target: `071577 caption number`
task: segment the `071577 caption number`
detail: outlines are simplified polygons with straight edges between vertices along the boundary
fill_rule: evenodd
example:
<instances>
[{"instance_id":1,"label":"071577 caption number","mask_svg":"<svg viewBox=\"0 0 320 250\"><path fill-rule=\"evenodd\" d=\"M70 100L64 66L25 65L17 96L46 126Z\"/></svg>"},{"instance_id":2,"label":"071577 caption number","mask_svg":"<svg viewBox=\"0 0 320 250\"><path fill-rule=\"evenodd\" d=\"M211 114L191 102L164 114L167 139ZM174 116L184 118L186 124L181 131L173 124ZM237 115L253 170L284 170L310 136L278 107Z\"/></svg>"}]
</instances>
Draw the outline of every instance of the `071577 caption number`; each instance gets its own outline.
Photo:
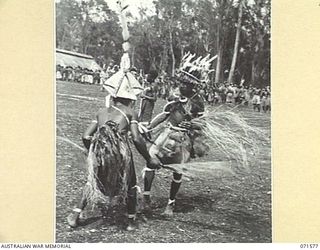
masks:
<instances>
[{"instance_id":1,"label":"071577 caption number","mask_svg":"<svg viewBox=\"0 0 320 250\"><path fill-rule=\"evenodd\" d=\"M318 248L318 244L300 244L300 248L304 249L307 248L311 249L316 248Z\"/></svg>"}]
</instances>

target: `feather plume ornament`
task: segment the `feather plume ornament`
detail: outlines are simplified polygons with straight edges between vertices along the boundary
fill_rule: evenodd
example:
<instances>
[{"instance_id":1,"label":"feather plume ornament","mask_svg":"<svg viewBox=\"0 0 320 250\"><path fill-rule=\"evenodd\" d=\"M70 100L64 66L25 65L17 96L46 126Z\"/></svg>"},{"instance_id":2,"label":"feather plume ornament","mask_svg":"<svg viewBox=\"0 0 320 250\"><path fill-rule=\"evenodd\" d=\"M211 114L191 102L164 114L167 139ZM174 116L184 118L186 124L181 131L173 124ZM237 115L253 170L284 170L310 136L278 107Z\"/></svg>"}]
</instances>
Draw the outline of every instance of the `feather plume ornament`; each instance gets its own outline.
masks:
<instances>
[{"instance_id":1,"label":"feather plume ornament","mask_svg":"<svg viewBox=\"0 0 320 250\"><path fill-rule=\"evenodd\" d=\"M89 203L95 204L102 202L109 204L117 198L124 203L127 196L128 187L130 184L130 175L134 169L132 154L127 136L119 132L117 124L110 121L103 126L98 128L92 139L87 159L88 173L87 184L84 190L85 195ZM143 91L143 89L139 82L130 71L131 66L129 52L130 52L129 33L126 18L126 13L128 6L123 7L121 1L117 1L119 9L119 18L122 29L123 45L122 43L123 53L120 63L120 69L108 79L104 82L103 87L110 93L106 99L106 105L110 105L110 97L116 98L119 97L137 101L137 95Z\"/></svg>"},{"instance_id":2,"label":"feather plume ornament","mask_svg":"<svg viewBox=\"0 0 320 250\"><path fill-rule=\"evenodd\" d=\"M201 141L206 145L207 153L221 157L222 154L225 160L236 164L229 164L232 171L236 172L240 171L251 172L251 167L256 164L257 155L259 154L259 145L263 142L269 142L269 139L265 132L256 127L250 126L242 116L232 110L219 110L217 109L209 112L207 111L203 116L193 119L191 123L201 129ZM178 79L181 81L187 81L194 84L200 84L208 82L210 72L215 71L211 67L212 62L217 58L217 54L213 57L209 54L204 57L196 57L196 55L189 52L182 57L178 73Z\"/></svg>"},{"instance_id":3,"label":"feather plume ornament","mask_svg":"<svg viewBox=\"0 0 320 250\"><path fill-rule=\"evenodd\" d=\"M210 68L213 61L217 58L217 55L212 57L211 56L210 54L204 57L201 56L195 59L196 55L189 52L187 52L182 58L180 64L177 75L180 80L186 80L192 83L197 84L208 81L209 74L215 70Z\"/></svg>"},{"instance_id":4,"label":"feather plume ornament","mask_svg":"<svg viewBox=\"0 0 320 250\"><path fill-rule=\"evenodd\" d=\"M122 45L123 50L123 54L120 61L120 68L117 72L107 79L103 85L103 88L108 91L111 96L115 98L118 97L125 98L133 100L137 100L137 96L143 91L143 88L135 77L130 71L131 66L130 57L129 55L131 46L129 40L130 36L127 24L126 15L126 11L129 5L122 7L121 1L117 1L118 5L119 12L120 22L122 29L123 44Z\"/></svg>"}]
</instances>

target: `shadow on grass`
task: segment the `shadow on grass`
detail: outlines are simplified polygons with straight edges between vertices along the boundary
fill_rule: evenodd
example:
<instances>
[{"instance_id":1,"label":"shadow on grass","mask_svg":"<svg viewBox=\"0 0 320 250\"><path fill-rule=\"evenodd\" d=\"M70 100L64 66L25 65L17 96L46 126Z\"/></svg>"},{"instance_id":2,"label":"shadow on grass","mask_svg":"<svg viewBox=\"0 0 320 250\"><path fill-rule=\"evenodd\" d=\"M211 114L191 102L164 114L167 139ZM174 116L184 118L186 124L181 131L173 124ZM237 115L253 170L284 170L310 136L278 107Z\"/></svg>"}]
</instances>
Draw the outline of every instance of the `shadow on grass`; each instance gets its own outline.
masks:
<instances>
[{"instance_id":1,"label":"shadow on grass","mask_svg":"<svg viewBox=\"0 0 320 250\"><path fill-rule=\"evenodd\" d=\"M94 224L98 224L96 223L100 221L100 222L104 219L100 216L96 216L98 217L92 217L84 219L81 219L79 222L79 226L82 227L89 226L87 225Z\"/></svg>"}]
</instances>

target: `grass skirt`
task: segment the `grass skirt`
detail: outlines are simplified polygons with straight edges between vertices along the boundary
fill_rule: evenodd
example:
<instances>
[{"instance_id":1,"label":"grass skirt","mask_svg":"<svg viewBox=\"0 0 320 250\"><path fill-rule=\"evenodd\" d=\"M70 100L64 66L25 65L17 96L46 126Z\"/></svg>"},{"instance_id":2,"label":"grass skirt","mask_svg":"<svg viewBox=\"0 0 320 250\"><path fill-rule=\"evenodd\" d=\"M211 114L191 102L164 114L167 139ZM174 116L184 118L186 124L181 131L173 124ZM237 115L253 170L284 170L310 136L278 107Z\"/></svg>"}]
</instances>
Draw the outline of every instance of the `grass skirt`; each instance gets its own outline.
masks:
<instances>
[{"instance_id":1,"label":"grass skirt","mask_svg":"<svg viewBox=\"0 0 320 250\"><path fill-rule=\"evenodd\" d=\"M188 162L190 159L191 145L191 141L189 137L186 132L173 129L169 127L165 127L157 137L153 145L150 147L149 152L151 156L156 156L160 158L162 163L165 164L179 163Z\"/></svg>"},{"instance_id":2,"label":"grass skirt","mask_svg":"<svg viewBox=\"0 0 320 250\"><path fill-rule=\"evenodd\" d=\"M86 195L88 202L95 203L99 201L109 203L114 196L119 196L125 200L128 190L128 186L135 185L135 183L130 183L131 178L130 177L134 172L134 168L132 156L127 135L123 135L118 132L117 125L112 122L110 122L98 129L94 136L90 147L87 162L88 160L88 179L86 191Z\"/></svg>"},{"instance_id":3,"label":"grass skirt","mask_svg":"<svg viewBox=\"0 0 320 250\"><path fill-rule=\"evenodd\" d=\"M262 130L256 127L250 126L245 120L245 119L238 114L230 110L225 110L221 111L215 110L199 118L192 120L193 123L200 127L203 141L207 146L207 154L213 155L223 155L227 160L236 162L238 164L232 164L235 171L250 171L250 166L257 164L256 160L259 153L259 148L262 144L271 142L269 136Z\"/></svg>"},{"instance_id":4,"label":"grass skirt","mask_svg":"<svg viewBox=\"0 0 320 250\"><path fill-rule=\"evenodd\" d=\"M219 110L217 109L207 112L202 116L191 121L193 125L199 129L194 137L192 130L190 138L195 156L201 157L205 154L213 157L215 161L224 161L229 162L230 167L233 172L250 172L252 167L258 164L257 160L260 153L259 150L263 144L269 145L270 141L270 137L267 132L255 126L251 126L239 113L232 110ZM167 129L165 125L160 125L153 132L156 137L160 134L164 138L170 138L164 131ZM179 162L170 160L164 163L167 164L174 164ZM158 138L155 143L161 146L161 143L157 143ZM183 164L182 160L180 163Z\"/></svg>"}]
</instances>

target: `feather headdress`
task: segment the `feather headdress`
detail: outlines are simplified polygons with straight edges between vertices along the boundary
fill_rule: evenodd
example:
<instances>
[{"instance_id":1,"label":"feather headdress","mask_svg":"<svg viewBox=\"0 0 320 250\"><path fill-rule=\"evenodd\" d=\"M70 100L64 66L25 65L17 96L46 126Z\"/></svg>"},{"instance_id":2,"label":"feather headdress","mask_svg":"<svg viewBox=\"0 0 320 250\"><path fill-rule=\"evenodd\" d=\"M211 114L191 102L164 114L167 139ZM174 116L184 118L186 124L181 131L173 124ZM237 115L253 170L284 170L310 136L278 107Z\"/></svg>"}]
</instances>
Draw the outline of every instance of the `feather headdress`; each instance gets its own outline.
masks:
<instances>
[{"instance_id":1,"label":"feather headdress","mask_svg":"<svg viewBox=\"0 0 320 250\"><path fill-rule=\"evenodd\" d=\"M214 71L214 69L210 69L211 65L211 64L217 57L217 55L210 58L210 54L209 54L205 57L200 56L196 59L193 59L197 56L196 55L189 52L183 56L181 60L180 66L178 72L178 77L182 80L186 80L192 83L199 84L199 83L207 81L210 72Z\"/></svg>"}]
</instances>

